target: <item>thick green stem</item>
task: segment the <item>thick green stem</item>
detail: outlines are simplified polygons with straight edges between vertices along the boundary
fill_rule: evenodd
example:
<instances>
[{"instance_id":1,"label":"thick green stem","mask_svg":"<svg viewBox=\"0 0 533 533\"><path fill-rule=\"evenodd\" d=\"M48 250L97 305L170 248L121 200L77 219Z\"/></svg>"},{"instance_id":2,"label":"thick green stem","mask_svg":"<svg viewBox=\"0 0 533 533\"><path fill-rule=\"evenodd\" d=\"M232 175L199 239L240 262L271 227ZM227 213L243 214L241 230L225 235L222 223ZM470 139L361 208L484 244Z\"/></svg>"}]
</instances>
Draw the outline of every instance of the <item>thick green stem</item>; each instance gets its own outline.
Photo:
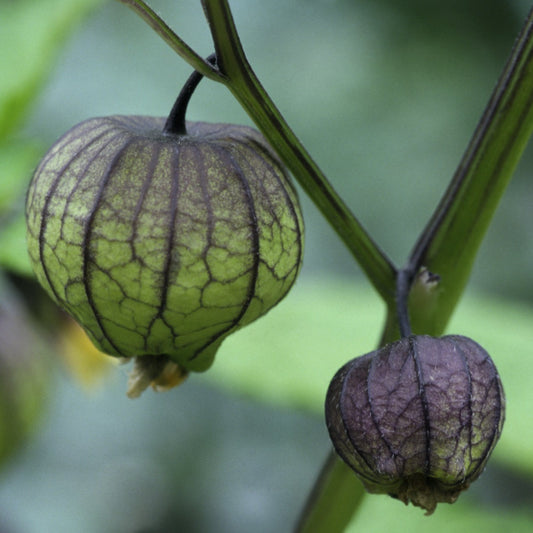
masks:
<instances>
[{"instance_id":1,"label":"thick green stem","mask_svg":"<svg viewBox=\"0 0 533 533\"><path fill-rule=\"evenodd\" d=\"M440 277L439 287L426 294L425 303L411 301L411 319L414 332L441 335L463 291L469 277L476 254L499 202L533 131L533 9L528 16L510 57L458 168L440 203L412 251L410 261L411 266L424 267Z\"/></svg>"},{"instance_id":2,"label":"thick green stem","mask_svg":"<svg viewBox=\"0 0 533 533\"><path fill-rule=\"evenodd\" d=\"M280 156L302 187L335 230L384 300L389 302L394 296L396 270L386 255L382 252L331 185L325 176L288 125L255 75L246 58L238 36L227 0L202 0L207 18L211 28L219 67L225 77L224 82Z\"/></svg>"},{"instance_id":3,"label":"thick green stem","mask_svg":"<svg viewBox=\"0 0 533 533\"><path fill-rule=\"evenodd\" d=\"M354 511L363 500L366 493L362 484L351 469L339 458L335 452L331 451L311 494L305 506L295 529L295 533L341 532L345 530L353 515Z\"/></svg>"}]
</instances>

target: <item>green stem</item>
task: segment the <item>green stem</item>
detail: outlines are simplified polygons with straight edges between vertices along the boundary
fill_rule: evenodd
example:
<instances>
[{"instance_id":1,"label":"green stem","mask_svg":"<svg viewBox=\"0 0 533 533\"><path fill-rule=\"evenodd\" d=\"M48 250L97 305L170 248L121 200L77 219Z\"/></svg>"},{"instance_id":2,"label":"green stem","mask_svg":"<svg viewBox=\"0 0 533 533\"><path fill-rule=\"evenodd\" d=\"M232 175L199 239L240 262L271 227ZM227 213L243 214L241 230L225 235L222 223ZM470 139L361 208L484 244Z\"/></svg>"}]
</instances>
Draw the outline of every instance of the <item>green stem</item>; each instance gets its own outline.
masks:
<instances>
[{"instance_id":1,"label":"green stem","mask_svg":"<svg viewBox=\"0 0 533 533\"><path fill-rule=\"evenodd\" d=\"M299 183L340 237L384 300L389 301L394 297L396 269L368 234L332 186L291 129L261 84L248 63L238 36L227 0L202 0L205 13L211 28L219 67L225 77L224 82L282 159Z\"/></svg>"},{"instance_id":2,"label":"green stem","mask_svg":"<svg viewBox=\"0 0 533 533\"><path fill-rule=\"evenodd\" d=\"M412 324L414 332L441 335L463 291L471 271L476 254L499 202L533 131L533 9L529 14L508 61L454 176L446 192L412 251L409 264L419 268L423 266L440 277L439 289L426 294L425 303L416 305L412 301Z\"/></svg>"},{"instance_id":3,"label":"green stem","mask_svg":"<svg viewBox=\"0 0 533 533\"><path fill-rule=\"evenodd\" d=\"M296 533L341 532L346 529L356 509L364 499L365 491L362 484L349 467L339 458L335 452L331 451L327 459L311 494L303 510L295 530Z\"/></svg>"}]
</instances>

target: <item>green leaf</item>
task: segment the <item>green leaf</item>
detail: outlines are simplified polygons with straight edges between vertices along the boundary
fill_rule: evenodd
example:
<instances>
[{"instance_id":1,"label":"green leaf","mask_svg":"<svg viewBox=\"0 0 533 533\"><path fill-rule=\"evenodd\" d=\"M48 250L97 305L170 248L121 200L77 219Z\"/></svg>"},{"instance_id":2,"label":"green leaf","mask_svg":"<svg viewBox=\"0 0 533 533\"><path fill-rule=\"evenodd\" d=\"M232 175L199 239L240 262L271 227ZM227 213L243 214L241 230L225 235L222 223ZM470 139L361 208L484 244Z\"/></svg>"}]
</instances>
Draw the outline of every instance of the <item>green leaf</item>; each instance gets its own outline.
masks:
<instances>
[{"instance_id":1,"label":"green leaf","mask_svg":"<svg viewBox=\"0 0 533 533\"><path fill-rule=\"evenodd\" d=\"M28 0L19 0L0 3L0 72L2 72L2 82L0 86L0 141L15 130L24 117L30 105L46 78L61 46L66 38L87 13L92 8L100 4L102 0Z\"/></svg>"},{"instance_id":2,"label":"green leaf","mask_svg":"<svg viewBox=\"0 0 533 533\"><path fill-rule=\"evenodd\" d=\"M308 409L322 415L326 389L334 373L348 360L373 350L377 344L385 310L378 297L368 286L342 281L302 278L288 297L265 317L227 339L220 349L213 367L204 377L235 392L280 405ZM460 305L447 331L469 336L481 344L491 355L500 372L507 398L506 420L501 438L493 457L509 466L518 468L533 476L533 427L530 414L533 396L530 380L533 369L531 350L533 343L533 310L529 307L484 296L469 294Z\"/></svg>"}]
</instances>

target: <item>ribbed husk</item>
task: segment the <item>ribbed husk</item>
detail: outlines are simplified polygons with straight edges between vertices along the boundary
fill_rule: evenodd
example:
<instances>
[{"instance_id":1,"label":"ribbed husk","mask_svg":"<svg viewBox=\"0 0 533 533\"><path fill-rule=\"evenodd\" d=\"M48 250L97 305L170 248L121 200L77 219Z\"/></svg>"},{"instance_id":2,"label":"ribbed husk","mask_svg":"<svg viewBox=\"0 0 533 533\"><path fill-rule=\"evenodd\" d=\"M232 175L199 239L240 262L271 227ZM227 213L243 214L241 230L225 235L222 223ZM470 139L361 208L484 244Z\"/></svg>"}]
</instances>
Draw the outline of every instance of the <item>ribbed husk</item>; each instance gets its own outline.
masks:
<instances>
[{"instance_id":1,"label":"ribbed husk","mask_svg":"<svg viewBox=\"0 0 533 533\"><path fill-rule=\"evenodd\" d=\"M166 357L185 371L203 371L209 367L221 342L232 332L260 317L281 300L292 286L302 263L303 223L297 196L281 163L261 135L252 128L222 124L189 123L187 136L162 134L165 119L139 116L115 116L88 120L72 128L50 149L36 170L27 197L27 233L30 256L37 278L53 299L82 325L97 347L105 353L120 357Z\"/></svg>"},{"instance_id":2,"label":"ribbed husk","mask_svg":"<svg viewBox=\"0 0 533 533\"><path fill-rule=\"evenodd\" d=\"M488 353L479 345L467 337L452 335L444 337L414 336L405 338L349 362L333 378L328 391L326 405L326 419L331 438L338 453L362 480L369 493L385 493L422 507L431 513L439 502L452 502L481 474L502 430L505 402L499 375Z\"/></svg>"}]
</instances>

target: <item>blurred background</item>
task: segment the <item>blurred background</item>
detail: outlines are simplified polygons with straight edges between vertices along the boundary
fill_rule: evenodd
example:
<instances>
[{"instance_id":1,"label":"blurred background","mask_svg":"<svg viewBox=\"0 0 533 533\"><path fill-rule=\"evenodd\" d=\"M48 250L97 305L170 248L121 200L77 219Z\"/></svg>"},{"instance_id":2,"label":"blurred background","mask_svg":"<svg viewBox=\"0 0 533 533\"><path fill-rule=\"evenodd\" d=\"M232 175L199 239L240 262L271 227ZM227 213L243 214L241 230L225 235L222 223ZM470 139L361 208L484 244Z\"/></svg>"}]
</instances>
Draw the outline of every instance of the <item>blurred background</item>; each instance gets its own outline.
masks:
<instances>
[{"instance_id":1,"label":"blurred background","mask_svg":"<svg viewBox=\"0 0 533 533\"><path fill-rule=\"evenodd\" d=\"M326 384L340 364L375 347L384 311L347 251L307 198L300 194L306 223L306 255L301 277L292 295L271 314L226 342L212 372L191 378L180 388L161 395L148 391L138 401L125 398L128 367L114 366L93 352L77 329L56 311L32 280L24 244L23 198L33 168L49 146L72 125L92 116L119 114L166 115L191 69L144 23L119 2L95 0L0 0L0 495L0 533L83 532L112 533L290 531L330 448L321 410ZM445 3L416 0L232 0L233 15L252 66L293 129L374 238L396 264L402 264L449 181L484 108L531 4L523 0L451 0ZM510 407L501 449L480 481L452 507L440 508L431 519L386 498L368 497L355 531L394 531L400 518L406 530L441 529L498 531L512 523L515 532L533 528L533 459L525 433L530 425L531 321L533 314L533 179L533 148L529 147L503 200L476 261L465 304L454 321L455 333L474 332L501 368ZM205 56L212 52L210 34L198 1L152 0L151 4L194 49ZM251 124L249 119L225 88L205 79L189 105L188 119Z\"/></svg>"}]
</instances>

